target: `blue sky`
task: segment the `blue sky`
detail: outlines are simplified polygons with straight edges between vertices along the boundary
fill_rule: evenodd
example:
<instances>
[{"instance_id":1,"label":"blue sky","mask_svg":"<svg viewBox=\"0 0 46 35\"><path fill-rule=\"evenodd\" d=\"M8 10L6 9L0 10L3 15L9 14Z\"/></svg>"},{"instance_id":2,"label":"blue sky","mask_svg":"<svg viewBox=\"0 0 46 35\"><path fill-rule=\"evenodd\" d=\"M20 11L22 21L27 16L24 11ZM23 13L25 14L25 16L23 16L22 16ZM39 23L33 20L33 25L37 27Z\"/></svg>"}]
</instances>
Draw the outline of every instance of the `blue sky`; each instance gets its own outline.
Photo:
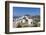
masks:
<instances>
[{"instance_id":1,"label":"blue sky","mask_svg":"<svg viewBox=\"0 0 46 35\"><path fill-rule=\"evenodd\" d=\"M13 7L13 16L22 16L27 14L35 16L36 15L40 15L40 8L35 8L23 7Z\"/></svg>"}]
</instances>

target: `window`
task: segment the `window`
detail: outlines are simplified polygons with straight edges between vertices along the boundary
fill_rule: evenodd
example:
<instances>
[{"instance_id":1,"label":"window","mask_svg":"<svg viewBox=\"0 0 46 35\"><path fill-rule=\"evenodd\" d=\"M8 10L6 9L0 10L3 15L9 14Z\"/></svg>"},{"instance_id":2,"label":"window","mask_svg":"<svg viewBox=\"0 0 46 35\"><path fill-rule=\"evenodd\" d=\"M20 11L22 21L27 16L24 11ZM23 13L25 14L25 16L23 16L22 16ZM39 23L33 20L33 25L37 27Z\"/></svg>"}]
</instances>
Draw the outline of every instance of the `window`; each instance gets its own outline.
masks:
<instances>
[{"instance_id":1,"label":"window","mask_svg":"<svg viewBox=\"0 0 46 35\"><path fill-rule=\"evenodd\" d=\"M32 25L32 22L31 23Z\"/></svg>"}]
</instances>

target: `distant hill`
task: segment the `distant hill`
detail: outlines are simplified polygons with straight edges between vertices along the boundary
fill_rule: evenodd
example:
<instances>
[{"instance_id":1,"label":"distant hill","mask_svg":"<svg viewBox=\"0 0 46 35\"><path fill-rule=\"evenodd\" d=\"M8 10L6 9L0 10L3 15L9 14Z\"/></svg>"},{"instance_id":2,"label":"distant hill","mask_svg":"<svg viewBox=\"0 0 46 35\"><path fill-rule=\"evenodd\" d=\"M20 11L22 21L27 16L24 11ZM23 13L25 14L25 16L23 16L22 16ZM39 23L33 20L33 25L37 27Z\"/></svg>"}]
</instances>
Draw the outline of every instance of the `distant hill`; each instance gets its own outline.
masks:
<instances>
[{"instance_id":1,"label":"distant hill","mask_svg":"<svg viewBox=\"0 0 46 35\"><path fill-rule=\"evenodd\" d=\"M40 15L35 15L37 16L32 16L32 20L34 18L36 18L40 19Z\"/></svg>"},{"instance_id":2,"label":"distant hill","mask_svg":"<svg viewBox=\"0 0 46 35\"><path fill-rule=\"evenodd\" d=\"M22 16L14 16L13 18L15 19L20 17Z\"/></svg>"},{"instance_id":3,"label":"distant hill","mask_svg":"<svg viewBox=\"0 0 46 35\"><path fill-rule=\"evenodd\" d=\"M23 15L26 16L32 16L28 14L25 14L27 15Z\"/></svg>"},{"instance_id":4,"label":"distant hill","mask_svg":"<svg viewBox=\"0 0 46 35\"><path fill-rule=\"evenodd\" d=\"M23 16L26 16L29 18L34 19L35 18L40 19L40 15L32 16L28 14L27 14ZM22 16L14 16L13 19L16 19L22 17Z\"/></svg>"},{"instance_id":5,"label":"distant hill","mask_svg":"<svg viewBox=\"0 0 46 35\"><path fill-rule=\"evenodd\" d=\"M13 18L15 19L23 16L14 16ZM31 16L29 14L25 14L27 15L23 15L26 16Z\"/></svg>"}]
</instances>

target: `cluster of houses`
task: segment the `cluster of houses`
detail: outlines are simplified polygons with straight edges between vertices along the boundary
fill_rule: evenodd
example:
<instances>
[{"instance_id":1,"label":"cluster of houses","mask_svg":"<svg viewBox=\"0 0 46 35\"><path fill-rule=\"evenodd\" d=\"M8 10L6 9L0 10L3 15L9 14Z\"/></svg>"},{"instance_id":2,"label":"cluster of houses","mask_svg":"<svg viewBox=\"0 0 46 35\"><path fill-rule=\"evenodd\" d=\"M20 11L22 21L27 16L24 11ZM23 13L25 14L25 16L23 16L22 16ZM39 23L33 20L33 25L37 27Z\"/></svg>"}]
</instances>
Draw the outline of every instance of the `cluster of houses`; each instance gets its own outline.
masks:
<instances>
[{"instance_id":1,"label":"cluster of houses","mask_svg":"<svg viewBox=\"0 0 46 35\"><path fill-rule=\"evenodd\" d=\"M18 18L13 22L15 28L24 27L34 27L36 24L33 23L34 21L31 17L27 16L23 16ZM40 22L39 23L38 21L37 26L39 26Z\"/></svg>"}]
</instances>

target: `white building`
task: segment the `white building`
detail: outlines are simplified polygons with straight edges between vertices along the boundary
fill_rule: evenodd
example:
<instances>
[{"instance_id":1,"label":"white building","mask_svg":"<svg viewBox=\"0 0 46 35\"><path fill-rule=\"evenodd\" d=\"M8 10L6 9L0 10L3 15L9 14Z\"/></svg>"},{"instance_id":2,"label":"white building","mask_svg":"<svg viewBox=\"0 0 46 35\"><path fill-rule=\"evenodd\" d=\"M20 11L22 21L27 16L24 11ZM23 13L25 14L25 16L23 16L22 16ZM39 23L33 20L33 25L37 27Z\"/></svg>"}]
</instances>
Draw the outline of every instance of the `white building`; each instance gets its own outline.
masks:
<instances>
[{"instance_id":1,"label":"white building","mask_svg":"<svg viewBox=\"0 0 46 35\"><path fill-rule=\"evenodd\" d=\"M19 23L21 23L19 24L23 27L26 26L30 26L28 27L33 26L33 19L30 18L26 16L23 16L21 17L17 19L16 18L15 25L17 27Z\"/></svg>"}]
</instances>

